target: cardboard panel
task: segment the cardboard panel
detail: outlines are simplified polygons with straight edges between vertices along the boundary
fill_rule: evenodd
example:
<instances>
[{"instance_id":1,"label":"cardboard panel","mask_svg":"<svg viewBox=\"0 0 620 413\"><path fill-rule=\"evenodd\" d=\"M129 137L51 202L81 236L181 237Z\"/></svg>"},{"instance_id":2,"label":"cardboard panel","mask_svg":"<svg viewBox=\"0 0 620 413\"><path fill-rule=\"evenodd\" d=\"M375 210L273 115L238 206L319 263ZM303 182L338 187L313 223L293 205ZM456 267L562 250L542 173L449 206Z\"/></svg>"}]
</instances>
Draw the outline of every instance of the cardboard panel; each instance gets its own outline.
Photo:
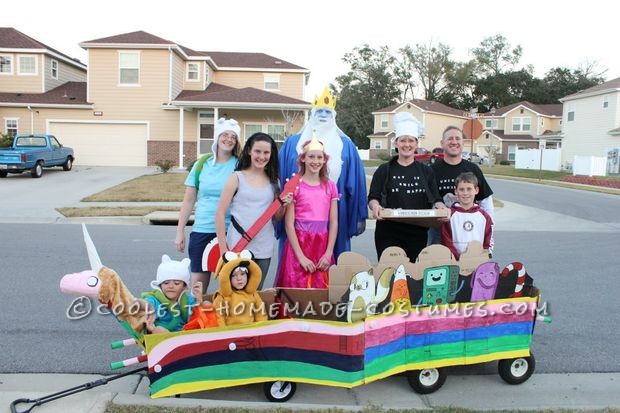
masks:
<instances>
[{"instance_id":1,"label":"cardboard panel","mask_svg":"<svg viewBox=\"0 0 620 413\"><path fill-rule=\"evenodd\" d=\"M329 302L334 303L339 302L341 298L349 289L352 277L359 272L368 271L372 272L372 265L366 257L360 254L353 252L343 252L338 258L337 265L333 265L329 270Z\"/></svg>"}]
</instances>

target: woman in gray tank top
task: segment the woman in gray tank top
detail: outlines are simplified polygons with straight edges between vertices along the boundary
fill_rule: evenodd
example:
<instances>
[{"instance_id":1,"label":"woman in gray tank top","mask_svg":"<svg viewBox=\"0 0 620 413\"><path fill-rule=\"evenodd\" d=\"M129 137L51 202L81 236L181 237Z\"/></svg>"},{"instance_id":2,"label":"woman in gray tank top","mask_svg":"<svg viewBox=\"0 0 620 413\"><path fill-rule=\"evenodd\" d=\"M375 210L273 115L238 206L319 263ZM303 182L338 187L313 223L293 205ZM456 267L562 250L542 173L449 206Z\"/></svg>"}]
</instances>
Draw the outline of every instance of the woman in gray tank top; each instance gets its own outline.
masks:
<instances>
[{"instance_id":1,"label":"woman in gray tank top","mask_svg":"<svg viewBox=\"0 0 620 413\"><path fill-rule=\"evenodd\" d=\"M216 214L216 230L221 254L231 249L241 238L241 232L250 228L265 211L279 194L277 145L269 135L262 133L255 133L246 142L239 158L235 173L231 175L225 185L221 195ZM270 222L252 239L246 248L254 254L254 260L261 268L263 275L259 287L259 291L263 286L264 280L267 275L273 251L275 239L273 223ZM275 216L276 221L282 219L287 206L292 200L292 193L282 199L283 205L277 212ZM230 206L231 224L226 230L224 222L225 212Z\"/></svg>"}]
</instances>

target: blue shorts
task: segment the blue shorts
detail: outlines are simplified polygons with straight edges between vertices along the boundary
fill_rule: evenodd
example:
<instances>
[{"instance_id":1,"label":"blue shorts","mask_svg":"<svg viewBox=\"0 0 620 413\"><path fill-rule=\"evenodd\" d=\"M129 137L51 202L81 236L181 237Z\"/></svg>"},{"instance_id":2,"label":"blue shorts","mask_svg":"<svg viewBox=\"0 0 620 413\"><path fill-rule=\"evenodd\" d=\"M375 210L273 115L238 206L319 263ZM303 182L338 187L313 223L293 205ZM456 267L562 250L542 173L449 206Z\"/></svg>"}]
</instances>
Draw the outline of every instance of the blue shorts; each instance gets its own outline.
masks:
<instances>
[{"instance_id":1,"label":"blue shorts","mask_svg":"<svg viewBox=\"0 0 620 413\"><path fill-rule=\"evenodd\" d=\"M189 239L188 254L191 262L190 265L190 272L200 273L205 272L202 268L202 257L205 249L207 245L210 241L216 237L216 233L207 233L191 232Z\"/></svg>"}]
</instances>

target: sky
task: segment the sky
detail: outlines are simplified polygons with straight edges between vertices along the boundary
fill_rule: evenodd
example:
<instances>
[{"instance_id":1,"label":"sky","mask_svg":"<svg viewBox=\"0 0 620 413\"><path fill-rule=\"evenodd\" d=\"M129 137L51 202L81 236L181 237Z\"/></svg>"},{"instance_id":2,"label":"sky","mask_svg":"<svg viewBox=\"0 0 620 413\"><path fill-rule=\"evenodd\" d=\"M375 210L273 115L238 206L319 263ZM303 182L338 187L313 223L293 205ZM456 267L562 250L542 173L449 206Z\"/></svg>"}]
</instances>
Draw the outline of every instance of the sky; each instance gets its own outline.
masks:
<instances>
[{"instance_id":1,"label":"sky","mask_svg":"<svg viewBox=\"0 0 620 413\"><path fill-rule=\"evenodd\" d=\"M613 2L598 0L577 3L555 0L522 0L518 2L483 2L446 0L426 2L411 0L370 2L271 0L188 1L179 3L136 0L75 1L71 0L15 2L4 4L0 19L0 27L12 27L49 46L87 63L87 52L77 44L86 41L141 30L199 51L261 52L309 69L311 73L305 96L308 101L338 76L349 71L341 58L356 47L368 44L375 49L386 44L394 54L402 46L430 42L446 44L452 48L452 57L460 62L471 59L470 50L478 46L485 37L502 34L513 47L522 45L523 54L519 67L533 64L535 76L542 77L550 68L560 66L575 69L589 62L596 62L601 69L607 69L603 76L607 81L620 77L619 33L615 30L620 6L612 6Z\"/></svg>"}]
</instances>

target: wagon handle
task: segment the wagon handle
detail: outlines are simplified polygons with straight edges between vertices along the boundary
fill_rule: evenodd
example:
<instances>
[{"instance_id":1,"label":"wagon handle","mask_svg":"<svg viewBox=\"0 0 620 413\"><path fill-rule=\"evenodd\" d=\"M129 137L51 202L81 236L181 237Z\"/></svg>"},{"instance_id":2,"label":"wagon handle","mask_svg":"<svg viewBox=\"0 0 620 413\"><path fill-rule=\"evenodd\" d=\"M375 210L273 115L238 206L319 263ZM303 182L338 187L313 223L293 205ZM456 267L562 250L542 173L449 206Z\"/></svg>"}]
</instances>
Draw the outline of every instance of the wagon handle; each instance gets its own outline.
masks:
<instances>
[{"instance_id":1,"label":"wagon handle","mask_svg":"<svg viewBox=\"0 0 620 413\"><path fill-rule=\"evenodd\" d=\"M139 368L126 372L108 377L106 377L90 382L86 383L67 389L35 399L22 398L14 400L10 405L11 413L27 413L36 407L51 401L55 400L86 390L106 384L111 381L146 370L148 366L144 366ZM17 406L24 404L32 405L26 410L17 410Z\"/></svg>"}]
</instances>

